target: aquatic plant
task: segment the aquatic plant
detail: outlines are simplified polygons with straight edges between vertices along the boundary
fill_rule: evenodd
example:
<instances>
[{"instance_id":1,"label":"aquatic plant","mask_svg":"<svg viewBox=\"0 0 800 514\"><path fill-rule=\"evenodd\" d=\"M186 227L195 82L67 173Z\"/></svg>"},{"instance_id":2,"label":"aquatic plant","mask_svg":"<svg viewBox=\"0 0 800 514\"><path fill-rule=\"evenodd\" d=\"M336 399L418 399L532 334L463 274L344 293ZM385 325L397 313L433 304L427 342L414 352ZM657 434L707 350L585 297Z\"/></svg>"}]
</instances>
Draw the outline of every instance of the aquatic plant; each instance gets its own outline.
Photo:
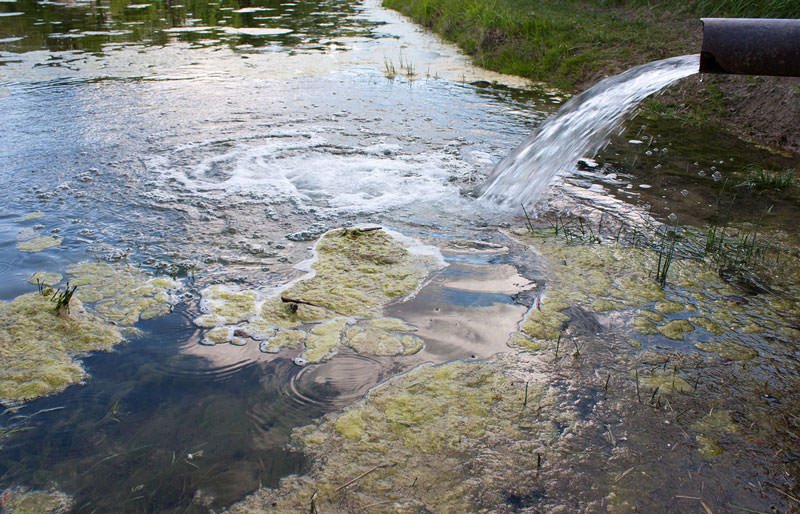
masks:
<instances>
[{"instance_id":1,"label":"aquatic plant","mask_svg":"<svg viewBox=\"0 0 800 514\"><path fill-rule=\"evenodd\" d=\"M43 295L37 292L22 295L7 303L0 304L0 357L4 363L0 373L0 399L12 401L22 401L60 391L70 385L81 381L86 374L75 357L89 351L108 349L123 340L118 328L97 317L86 313L77 298L70 298L71 307L69 311L62 310L58 313L54 310L51 295Z\"/></svg>"},{"instance_id":2,"label":"aquatic plant","mask_svg":"<svg viewBox=\"0 0 800 514\"><path fill-rule=\"evenodd\" d=\"M298 429L292 435L293 443L315 458L312 471L307 477L290 477L282 481L279 489L263 489L229 510L230 514L269 512L280 513L307 511L312 499L319 512L356 512L371 506L394 512L469 512L490 511L504 505L510 492L525 494L536 484L536 476L558 440L557 423L570 423L572 414L550 408L548 386L534 381L519 383L505 372L523 368L510 358L498 363L452 363L440 366L424 366L373 390L365 400L339 413L329 415L319 423Z\"/></svg>"},{"instance_id":3,"label":"aquatic plant","mask_svg":"<svg viewBox=\"0 0 800 514\"><path fill-rule=\"evenodd\" d=\"M658 261L656 267L655 279L662 288L666 287L667 277L669 270L675 255L675 248L677 240L676 230L669 230L665 229L661 240L661 244L659 250Z\"/></svg>"},{"instance_id":4,"label":"aquatic plant","mask_svg":"<svg viewBox=\"0 0 800 514\"><path fill-rule=\"evenodd\" d=\"M388 303L413 293L432 270L441 265L434 257L411 253L403 242L379 227L337 229L326 233L315 246L316 259L311 265L313 273L282 291L239 290L230 287L212 286L203 290L201 305L205 313L194 321L197 325L213 329L206 334L206 342L213 344L227 342L247 344L247 339L235 337L236 332L247 334L250 340L256 340L263 352L274 353L285 347L303 346L304 350L300 357L306 362L319 362L335 354L341 345L349 346L358 352L375 355L409 355L422 349L422 342L412 334L415 329L398 320L382 317L383 308Z\"/></svg>"},{"instance_id":5,"label":"aquatic plant","mask_svg":"<svg viewBox=\"0 0 800 514\"><path fill-rule=\"evenodd\" d=\"M745 185L758 192L769 190L782 191L794 186L797 182L796 173L795 169L789 169L781 171L777 171L769 170L759 166L752 165L748 168L748 172L745 181Z\"/></svg>"}]
</instances>

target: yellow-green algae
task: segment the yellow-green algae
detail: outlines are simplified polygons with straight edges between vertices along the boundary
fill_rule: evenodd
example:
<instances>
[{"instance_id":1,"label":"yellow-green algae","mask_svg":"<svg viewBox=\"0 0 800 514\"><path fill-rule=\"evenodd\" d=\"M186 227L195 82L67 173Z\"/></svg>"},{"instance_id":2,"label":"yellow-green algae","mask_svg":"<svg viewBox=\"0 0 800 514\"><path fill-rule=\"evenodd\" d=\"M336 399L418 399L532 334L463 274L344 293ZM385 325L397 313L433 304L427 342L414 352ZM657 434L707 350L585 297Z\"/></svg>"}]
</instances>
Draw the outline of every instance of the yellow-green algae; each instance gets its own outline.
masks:
<instances>
[{"instance_id":1,"label":"yellow-green algae","mask_svg":"<svg viewBox=\"0 0 800 514\"><path fill-rule=\"evenodd\" d=\"M301 356L304 359L309 362L319 362L334 354L336 349L339 345L342 335L343 330L347 322L347 318L340 317L318 325L310 330L305 340L305 350Z\"/></svg>"},{"instance_id":2,"label":"yellow-green algae","mask_svg":"<svg viewBox=\"0 0 800 514\"><path fill-rule=\"evenodd\" d=\"M237 291L221 285L214 285L202 290L203 308L208 312L194 321L201 327L213 327L225 324L235 324L250 319L256 315L256 302L257 294L253 291Z\"/></svg>"},{"instance_id":3,"label":"yellow-green algae","mask_svg":"<svg viewBox=\"0 0 800 514\"><path fill-rule=\"evenodd\" d=\"M28 282L32 284L41 284L47 286L54 286L60 282L63 277L61 274L53 272L38 271L29 276Z\"/></svg>"},{"instance_id":4,"label":"yellow-green algae","mask_svg":"<svg viewBox=\"0 0 800 514\"><path fill-rule=\"evenodd\" d=\"M336 353L338 346L345 344L359 352L377 355L398 355L415 353L422 348L421 342L411 334L413 328L399 321L381 317L384 306L391 301L412 294L438 263L432 257L413 254L400 242L384 230L337 229L325 234L316 245L316 260L312 263L313 275L297 282L278 294L244 290L236 291L220 286L212 286L203 291L203 307L206 313L195 320L198 325L205 327L228 327L227 333L217 328L205 336L209 343L218 344L228 333L228 342L236 342L234 334L239 331L259 341L263 352L277 352L283 347L304 344L305 350L301 357L310 362L319 362Z\"/></svg>"},{"instance_id":5,"label":"yellow-green algae","mask_svg":"<svg viewBox=\"0 0 800 514\"><path fill-rule=\"evenodd\" d=\"M17 487L3 492L3 497L2 512L6 514L64 514L70 511L73 505L73 501L71 497L60 491L31 491Z\"/></svg>"},{"instance_id":6,"label":"yellow-green algae","mask_svg":"<svg viewBox=\"0 0 800 514\"><path fill-rule=\"evenodd\" d=\"M75 357L89 351L106 350L123 339L116 327L97 317L86 313L77 299L73 298L68 312L57 315L54 302L38 293L29 293L18 297L10 302L0 304L0 359L3 363L0 373L0 398L15 401L26 400L60 391L72 384L79 383L85 377L85 372Z\"/></svg>"},{"instance_id":7,"label":"yellow-green algae","mask_svg":"<svg viewBox=\"0 0 800 514\"><path fill-rule=\"evenodd\" d=\"M724 359L742 361L751 360L759 355L757 351L745 345L729 340L724 340L720 341L699 342L694 345L701 351L715 353Z\"/></svg>"},{"instance_id":8,"label":"yellow-green algae","mask_svg":"<svg viewBox=\"0 0 800 514\"><path fill-rule=\"evenodd\" d=\"M293 435L294 442L317 459L310 476L285 478L277 490L263 489L228 510L230 514L306 512L313 494L318 512L358 512L371 505L381 512L484 512L486 505L504 505L508 494L527 480L535 480L537 453L543 455L558 438L556 425L547 408L533 408L547 403L550 394L542 384L530 384L527 390L528 407L524 408L525 388L504 373L504 364L456 362L436 367L430 366L419 368L372 391L365 400L340 414L329 416L320 423L296 430Z\"/></svg>"},{"instance_id":9,"label":"yellow-green algae","mask_svg":"<svg viewBox=\"0 0 800 514\"><path fill-rule=\"evenodd\" d=\"M689 334L694 331L694 326L689 321L682 319L669 321L665 324L658 327L658 331L667 338L675 340L682 340Z\"/></svg>"},{"instance_id":10,"label":"yellow-green algae","mask_svg":"<svg viewBox=\"0 0 800 514\"><path fill-rule=\"evenodd\" d=\"M362 354L391 356L398 355L409 355L419 352L423 346L422 340L411 333L417 329L396 318L377 318L379 319L368 320L360 325L354 325L348 328L345 335L348 346Z\"/></svg>"},{"instance_id":11,"label":"yellow-green algae","mask_svg":"<svg viewBox=\"0 0 800 514\"><path fill-rule=\"evenodd\" d=\"M24 222L39 219L45 217L44 213L40 211L37 211L30 213L21 217L16 220L16 222Z\"/></svg>"},{"instance_id":12,"label":"yellow-green algae","mask_svg":"<svg viewBox=\"0 0 800 514\"><path fill-rule=\"evenodd\" d=\"M723 453L724 449L719 443L719 439L727 435L739 432L738 426L733 422L729 411L725 410L717 410L711 412L691 425L690 430L694 434L698 444L698 450L704 457L709 458L717 457Z\"/></svg>"},{"instance_id":13,"label":"yellow-green algae","mask_svg":"<svg viewBox=\"0 0 800 514\"><path fill-rule=\"evenodd\" d=\"M17 248L19 251L31 253L39 252L54 247L60 246L63 240L62 238L55 236L41 236L17 241Z\"/></svg>"},{"instance_id":14,"label":"yellow-green algae","mask_svg":"<svg viewBox=\"0 0 800 514\"><path fill-rule=\"evenodd\" d=\"M655 370L649 375L640 377L641 382L645 389L652 390L658 389L658 393L673 393L677 392L681 393L690 392L693 388L683 377L673 370L668 369L666 370Z\"/></svg>"},{"instance_id":15,"label":"yellow-green algae","mask_svg":"<svg viewBox=\"0 0 800 514\"><path fill-rule=\"evenodd\" d=\"M83 302L93 304L95 312L101 317L123 325L133 325L141 319L149 319L168 314L174 302L170 292L180 287L180 282L164 277L152 277L130 266L114 266L104 263L84 261L70 266L68 270L70 284L77 287L76 296Z\"/></svg>"},{"instance_id":16,"label":"yellow-green algae","mask_svg":"<svg viewBox=\"0 0 800 514\"><path fill-rule=\"evenodd\" d=\"M618 244L571 244L547 230L518 230L512 233L519 241L529 244L546 259L549 273L546 293L537 309L532 309L520 328L522 336L512 338L509 344L534 349L541 349L541 341L554 342L569 321L565 311L570 305L598 312L622 311L632 313L631 325L638 333L649 336L658 335L677 340L694 337L695 326L713 334L740 340L743 335L766 331L764 319L774 323L769 330L784 337L791 338L800 333L784 321L800 310L798 302L785 300L793 294L759 296L743 301L739 299L742 293L721 279L708 263L687 259L676 259L671 263L667 288L662 289L651 276L657 264L658 253L650 249L629 247ZM784 289L795 291L796 286L783 282ZM687 321L687 313L693 314Z\"/></svg>"}]
</instances>

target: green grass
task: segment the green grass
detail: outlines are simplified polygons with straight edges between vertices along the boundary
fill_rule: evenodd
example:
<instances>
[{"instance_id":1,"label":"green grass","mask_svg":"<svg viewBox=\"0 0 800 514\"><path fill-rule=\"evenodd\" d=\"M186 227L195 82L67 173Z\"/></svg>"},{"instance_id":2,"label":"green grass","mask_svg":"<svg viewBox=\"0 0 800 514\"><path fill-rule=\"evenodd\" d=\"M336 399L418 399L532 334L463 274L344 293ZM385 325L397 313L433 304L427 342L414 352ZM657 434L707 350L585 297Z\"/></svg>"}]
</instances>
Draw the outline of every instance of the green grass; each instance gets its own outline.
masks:
<instances>
[{"instance_id":1,"label":"green grass","mask_svg":"<svg viewBox=\"0 0 800 514\"><path fill-rule=\"evenodd\" d=\"M728 0L683 2L678 0L543 0L535 2L522 0L383 0L385 6L399 11L457 44L481 66L505 73L522 76L572 90L581 89L605 75L617 73L633 65L648 62L655 59L699 51L701 27L698 18L715 16L800 17L800 4L795 0L764 0L758 1Z\"/></svg>"}]
</instances>

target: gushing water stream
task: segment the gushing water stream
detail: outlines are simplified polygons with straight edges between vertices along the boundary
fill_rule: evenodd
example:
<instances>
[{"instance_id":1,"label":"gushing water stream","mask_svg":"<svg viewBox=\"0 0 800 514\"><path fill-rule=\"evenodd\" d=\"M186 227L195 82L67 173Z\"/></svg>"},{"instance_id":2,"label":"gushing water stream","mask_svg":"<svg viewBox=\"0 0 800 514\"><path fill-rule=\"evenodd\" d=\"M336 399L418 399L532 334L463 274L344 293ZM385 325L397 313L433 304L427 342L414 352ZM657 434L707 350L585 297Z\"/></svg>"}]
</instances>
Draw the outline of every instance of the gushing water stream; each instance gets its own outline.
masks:
<instances>
[{"instance_id":1,"label":"gushing water stream","mask_svg":"<svg viewBox=\"0 0 800 514\"><path fill-rule=\"evenodd\" d=\"M481 199L508 209L518 209L521 204L534 204L559 172L567 171L582 157L593 155L602 148L613 131L625 121L641 101L683 78L698 72L699 64L699 53L656 61L633 68L619 75L606 79L567 102L556 115L548 120L493 169L484 186Z\"/></svg>"}]
</instances>

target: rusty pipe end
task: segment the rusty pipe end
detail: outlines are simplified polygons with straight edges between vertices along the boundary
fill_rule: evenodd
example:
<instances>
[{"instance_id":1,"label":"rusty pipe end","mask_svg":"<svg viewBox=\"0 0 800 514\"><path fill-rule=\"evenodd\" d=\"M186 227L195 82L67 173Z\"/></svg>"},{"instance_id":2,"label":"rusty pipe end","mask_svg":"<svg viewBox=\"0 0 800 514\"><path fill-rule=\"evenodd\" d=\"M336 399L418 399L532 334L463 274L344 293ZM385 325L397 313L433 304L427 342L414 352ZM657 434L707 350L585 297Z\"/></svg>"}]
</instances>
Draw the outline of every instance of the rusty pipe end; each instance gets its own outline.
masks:
<instances>
[{"instance_id":1,"label":"rusty pipe end","mask_svg":"<svg viewBox=\"0 0 800 514\"><path fill-rule=\"evenodd\" d=\"M699 72L704 73L714 73L800 77L800 19L709 18L702 18L703 38Z\"/></svg>"}]
</instances>

